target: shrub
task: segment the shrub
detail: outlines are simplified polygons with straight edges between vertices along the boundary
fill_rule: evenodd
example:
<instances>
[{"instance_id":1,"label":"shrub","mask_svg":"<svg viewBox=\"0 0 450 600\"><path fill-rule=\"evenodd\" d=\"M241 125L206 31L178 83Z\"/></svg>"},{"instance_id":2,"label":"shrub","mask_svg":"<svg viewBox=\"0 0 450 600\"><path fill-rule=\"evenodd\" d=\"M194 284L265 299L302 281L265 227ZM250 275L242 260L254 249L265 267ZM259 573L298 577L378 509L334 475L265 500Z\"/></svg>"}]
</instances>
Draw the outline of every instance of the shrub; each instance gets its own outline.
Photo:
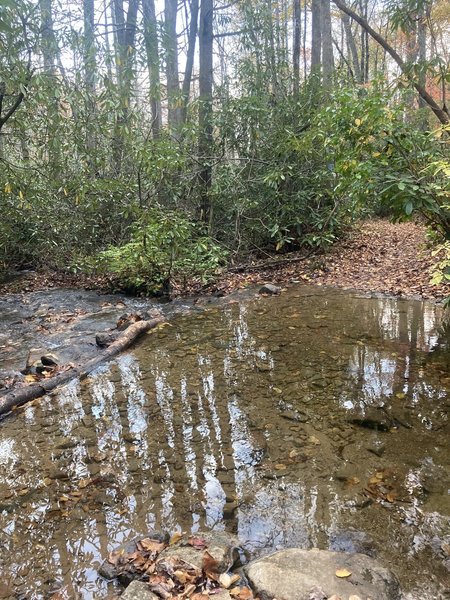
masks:
<instances>
[{"instance_id":1,"label":"shrub","mask_svg":"<svg viewBox=\"0 0 450 600\"><path fill-rule=\"evenodd\" d=\"M97 255L96 266L100 271L112 274L116 285L121 289L128 292L147 295L164 294L170 295L171 289L174 284L185 286L187 280L200 279L205 282L219 267L225 258L225 251L210 238L203 234L201 227L188 219L179 212L153 209L147 212L146 218L135 226L130 241L122 246L113 246Z\"/></svg>"}]
</instances>

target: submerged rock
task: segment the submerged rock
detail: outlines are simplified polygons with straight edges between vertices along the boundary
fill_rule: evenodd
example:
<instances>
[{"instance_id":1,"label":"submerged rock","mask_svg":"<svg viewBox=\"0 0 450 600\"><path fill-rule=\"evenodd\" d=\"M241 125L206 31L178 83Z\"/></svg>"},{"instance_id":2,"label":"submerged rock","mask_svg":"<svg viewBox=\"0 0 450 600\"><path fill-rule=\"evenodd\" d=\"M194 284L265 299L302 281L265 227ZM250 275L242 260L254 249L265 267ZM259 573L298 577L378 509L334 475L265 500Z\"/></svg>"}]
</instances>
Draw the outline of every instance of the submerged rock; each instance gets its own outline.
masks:
<instances>
[{"instance_id":1,"label":"submerged rock","mask_svg":"<svg viewBox=\"0 0 450 600\"><path fill-rule=\"evenodd\" d=\"M309 600L313 591L319 588L327 599L335 595L341 598L347 598L352 595L379 600L398 600L400 596L399 584L394 574L380 565L377 561L363 554L333 552L315 549L307 550L293 548L277 552L249 563L245 568L246 574L256 594L264 600L274 598L286 600ZM336 573L345 568L349 576L337 576Z\"/></svg>"}]
</instances>

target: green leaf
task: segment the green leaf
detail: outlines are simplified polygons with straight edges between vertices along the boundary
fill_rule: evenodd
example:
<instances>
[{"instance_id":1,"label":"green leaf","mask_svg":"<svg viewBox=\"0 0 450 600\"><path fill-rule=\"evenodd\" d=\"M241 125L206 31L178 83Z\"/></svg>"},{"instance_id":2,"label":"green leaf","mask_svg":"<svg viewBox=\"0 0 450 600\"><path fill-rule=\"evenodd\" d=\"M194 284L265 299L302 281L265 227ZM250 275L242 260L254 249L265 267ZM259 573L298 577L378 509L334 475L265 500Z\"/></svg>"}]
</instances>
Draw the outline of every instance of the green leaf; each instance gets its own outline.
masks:
<instances>
[{"instance_id":1,"label":"green leaf","mask_svg":"<svg viewBox=\"0 0 450 600\"><path fill-rule=\"evenodd\" d=\"M413 203L410 201L408 201L405 206L405 211L406 215L410 216L412 214L413 210Z\"/></svg>"}]
</instances>

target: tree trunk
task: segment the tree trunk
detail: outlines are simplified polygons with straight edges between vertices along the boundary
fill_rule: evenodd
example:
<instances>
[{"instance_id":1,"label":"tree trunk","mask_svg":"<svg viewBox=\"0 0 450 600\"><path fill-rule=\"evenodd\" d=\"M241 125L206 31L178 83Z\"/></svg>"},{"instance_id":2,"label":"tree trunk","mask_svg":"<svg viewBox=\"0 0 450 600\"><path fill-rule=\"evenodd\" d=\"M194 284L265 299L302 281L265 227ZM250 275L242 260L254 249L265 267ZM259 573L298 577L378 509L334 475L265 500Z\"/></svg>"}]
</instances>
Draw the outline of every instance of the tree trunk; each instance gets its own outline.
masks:
<instances>
[{"instance_id":1,"label":"tree trunk","mask_svg":"<svg viewBox=\"0 0 450 600\"><path fill-rule=\"evenodd\" d=\"M182 123L186 123L187 113L187 106L189 102L189 98L195 54L196 41L197 37L198 29L199 5L199 0L192 0L190 8L191 13L188 38L188 46L186 60L186 65L182 88L183 103L182 110Z\"/></svg>"},{"instance_id":2,"label":"tree trunk","mask_svg":"<svg viewBox=\"0 0 450 600\"><path fill-rule=\"evenodd\" d=\"M324 83L329 84L334 68L333 44L332 39L332 27L330 5L330 0L321 0L321 22L322 62L322 66Z\"/></svg>"},{"instance_id":3,"label":"tree trunk","mask_svg":"<svg viewBox=\"0 0 450 600\"><path fill-rule=\"evenodd\" d=\"M165 0L164 7L165 22L164 33L164 40L166 63L167 95L168 103L168 123L170 132L177 138L179 135L179 130L181 122L181 100L179 80L178 57L177 28L177 0Z\"/></svg>"},{"instance_id":4,"label":"tree trunk","mask_svg":"<svg viewBox=\"0 0 450 600\"><path fill-rule=\"evenodd\" d=\"M97 144L95 132L96 110L96 100L95 96L96 82L96 57L95 34L94 7L94 0L84 0L83 5L84 28L83 49L84 76L85 86L85 105L86 113L85 122L86 150L88 154L87 161L89 165L91 174L95 174L95 151Z\"/></svg>"},{"instance_id":5,"label":"tree trunk","mask_svg":"<svg viewBox=\"0 0 450 600\"><path fill-rule=\"evenodd\" d=\"M210 192L212 180L211 158L213 137L212 118L213 65L213 0L201 0L199 39L199 158L201 165L199 176L200 190L200 219L207 224L210 229L212 218L212 210Z\"/></svg>"},{"instance_id":6,"label":"tree trunk","mask_svg":"<svg viewBox=\"0 0 450 600\"><path fill-rule=\"evenodd\" d=\"M125 21L125 13L123 7L123 0L113 0L114 28L116 32L115 39L116 69L120 100L120 106L116 121L113 143L113 161L116 174L120 174L122 170L123 150L124 143L123 138L124 132L124 128L127 124L131 99L131 94L133 78L133 70L135 51L135 44L137 13L139 0L129 0L127 13Z\"/></svg>"},{"instance_id":7,"label":"tree trunk","mask_svg":"<svg viewBox=\"0 0 450 600\"><path fill-rule=\"evenodd\" d=\"M363 83L363 79L358 55L358 52L354 36L351 28L350 19L347 14L343 13L342 18L343 23L348 47L350 52L353 68L354 76L357 83Z\"/></svg>"},{"instance_id":8,"label":"tree trunk","mask_svg":"<svg viewBox=\"0 0 450 600\"><path fill-rule=\"evenodd\" d=\"M321 53L322 43L321 38L322 34L321 17L321 0L312 0L311 6L312 18L312 30L311 53L311 74L315 73L320 74L321 62Z\"/></svg>"},{"instance_id":9,"label":"tree trunk","mask_svg":"<svg viewBox=\"0 0 450 600\"><path fill-rule=\"evenodd\" d=\"M148 70L149 74L149 94L151 110L152 126L152 134L154 139L159 138L162 123L161 112L160 83L159 51L155 5L154 0L142 0L144 28L144 38L146 49Z\"/></svg>"},{"instance_id":10,"label":"tree trunk","mask_svg":"<svg viewBox=\"0 0 450 600\"><path fill-rule=\"evenodd\" d=\"M53 75L55 71L55 66L57 49L53 26L52 0L41 0L40 4L41 14L41 47L43 59L43 65L45 74L49 75Z\"/></svg>"},{"instance_id":11,"label":"tree trunk","mask_svg":"<svg viewBox=\"0 0 450 600\"><path fill-rule=\"evenodd\" d=\"M298 97L300 88L300 59L301 37L301 11L300 0L293 0L293 30L294 34L293 41L293 92L294 96Z\"/></svg>"},{"instance_id":12,"label":"tree trunk","mask_svg":"<svg viewBox=\"0 0 450 600\"><path fill-rule=\"evenodd\" d=\"M94 0L84 0L83 4L84 26L84 54L83 58L84 66L84 74L86 90L89 94L95 94L96 64L95 28L94 13Z\"/></svg>"},{"instance_id":13,"label":"tree trunk","mask_svg":"<svg viewBox=\"0 0 450 600\"><path fill-rule=\"evenodd\" d=\"M420 82L415 79L411 70L407 68L407 65L395 50L381 35L371 28L367 21L360 16L351 9L341 0L332 0L339 9L347 14L363 28L367 31L370 36L381 45L394 60L400 68L402 72L419 93L422 98L432 110L436 116L443 125L450 123L450 116L446 108L441 108L433 98L426 90Z\"/></svg>"}]
</instances>

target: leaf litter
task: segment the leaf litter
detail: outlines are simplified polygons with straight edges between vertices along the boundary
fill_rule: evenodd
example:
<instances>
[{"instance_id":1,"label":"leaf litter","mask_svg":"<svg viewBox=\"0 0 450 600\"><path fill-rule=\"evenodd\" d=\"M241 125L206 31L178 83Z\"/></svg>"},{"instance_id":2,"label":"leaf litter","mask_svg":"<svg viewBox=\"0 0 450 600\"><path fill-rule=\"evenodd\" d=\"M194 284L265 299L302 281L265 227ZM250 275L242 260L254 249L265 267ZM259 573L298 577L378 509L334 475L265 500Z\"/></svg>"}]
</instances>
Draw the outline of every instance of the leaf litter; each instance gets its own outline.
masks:
<instances>
[{"instance_id":1,"label":"leaf litter","mask_svg":"<svg viewBox=\"0 0 450 600\"><path fill-rule=\"evenodd\" d=\"M206 600L218 593L223 589L228 590L229 595L236 600L252 600L256 598L250 588L245 585L239 585L241 578L240 574L229 572L222 572L220 563L210 554L206 540L198 536L190 536L184 544L190 546L202 554L201 568L176 555L165 555L163 551L167 548L182 541L183 534L175 533L168 544L157 539L144 538L136 542L136 550L127 553L124 549L111 552L108 557L108 562L114 567L118 577L124 577L129 580L137 579L146 583L150 590L164 600L175 599Z\"/></svg>"}]
</instances>

